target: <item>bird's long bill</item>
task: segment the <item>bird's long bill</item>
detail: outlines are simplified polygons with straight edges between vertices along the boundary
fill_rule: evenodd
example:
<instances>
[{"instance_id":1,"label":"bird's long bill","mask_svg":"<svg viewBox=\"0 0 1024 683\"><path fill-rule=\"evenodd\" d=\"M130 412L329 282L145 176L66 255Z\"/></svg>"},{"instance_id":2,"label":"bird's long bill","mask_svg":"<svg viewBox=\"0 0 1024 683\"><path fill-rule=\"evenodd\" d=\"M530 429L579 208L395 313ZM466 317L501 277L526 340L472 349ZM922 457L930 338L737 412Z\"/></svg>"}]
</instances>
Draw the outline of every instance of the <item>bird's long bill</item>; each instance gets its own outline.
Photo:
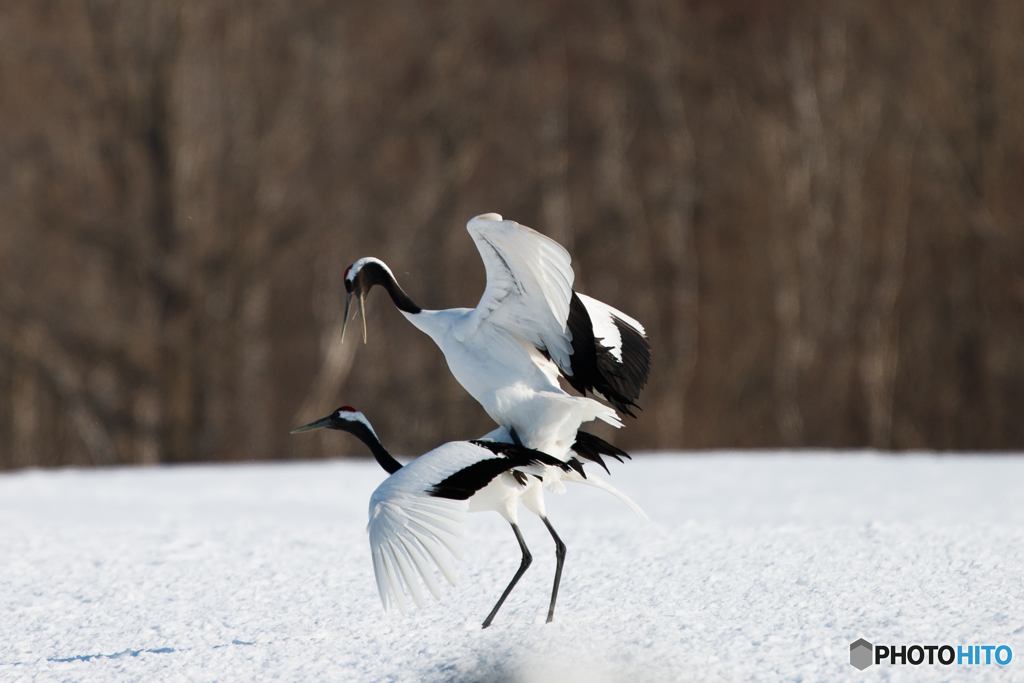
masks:
<instances>
[{"instance_id":1,"label":"bird's long bill","mask_svg":"<svg viewBox=\"0 0 1024 683\"><path fill-rule=\"evenodd\" d=\"M342 331L341 336L341 342L344 342L345 333L349 316L350 304L353 295L350 291L347 295L346 300L345 309L343 319Z\"/></svg>"},{"instance_id":2,"label":"bird's long bill","mask_svg":"<svg viewBox=\"0 0 1024 683\"><path fill-rule=\"evenodd\" d=\"M363 336L364 344L368 343L367 342L367 328L365 316L364 295L360 292L359 299L359 309L362 321L363 332Z\"/></svg>"},{"instance_id":3,"label":"bird's long bill","mask_svg":"<svg viewBox=\"0 0 1024 683\"><path fill-rule=\"evenodd\" d=\"M365 316L365 312L364 299L365 295L361 293L357 295L353 292L350 292L346 299L341 338L341 342L343 343L349 315L351 301L353 296L358 296L357 303L362 323L364 345L367 341L367 328Z\"/></svg>"},{"instance_id":4,"label":"bird's long bill","mask_svg":"<svg viewBox=\"0 0 1024 683\"><path fill-rule=\"evenodd\" d=\"M289 433L294 434L310 431L327 426L332 416L325 417L295 429Z\"/></svg>"}]
</instances>

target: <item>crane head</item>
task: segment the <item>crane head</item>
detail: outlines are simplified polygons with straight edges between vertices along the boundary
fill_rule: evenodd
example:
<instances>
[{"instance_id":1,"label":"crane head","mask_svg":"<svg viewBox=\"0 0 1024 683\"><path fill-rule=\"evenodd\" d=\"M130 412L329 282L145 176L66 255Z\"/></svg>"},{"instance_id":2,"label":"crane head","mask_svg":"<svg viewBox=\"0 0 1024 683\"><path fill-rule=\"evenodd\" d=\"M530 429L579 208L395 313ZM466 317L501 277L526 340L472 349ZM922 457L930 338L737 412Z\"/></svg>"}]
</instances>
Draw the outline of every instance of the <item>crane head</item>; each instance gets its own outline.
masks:
<instances>
[{"instance_id":1,"label":"crane head","mask_svg":"<svg viewBox=\"0 0 1024 683\"><path fill-rule=\"evenodd\" d=\"M374 432L368 421L362 413L349 406L343 406L324 417L292 430L291 434L296 434L323 428L338 430L352 433L363 428L367 428L372 432Z\"/></svg>"},{"instance_id":2,"label":"crane head","mask_svg":"<svg viewBox=\"0 0 1024 683\"><path fill-rule=\"evenodd\" d=\"M347 268L344 274L344 278L347 295L342 330L342 343L344 339L344 335L348 320L350 307L353 296L357 299L358 307L363 329L363 342L367 342L367 330L365 314L365 298L367 294L374 285L397 286L393 274L386 264L378 259L371 257L364 257L355 262Z\"/></svg>"}]
</instances>

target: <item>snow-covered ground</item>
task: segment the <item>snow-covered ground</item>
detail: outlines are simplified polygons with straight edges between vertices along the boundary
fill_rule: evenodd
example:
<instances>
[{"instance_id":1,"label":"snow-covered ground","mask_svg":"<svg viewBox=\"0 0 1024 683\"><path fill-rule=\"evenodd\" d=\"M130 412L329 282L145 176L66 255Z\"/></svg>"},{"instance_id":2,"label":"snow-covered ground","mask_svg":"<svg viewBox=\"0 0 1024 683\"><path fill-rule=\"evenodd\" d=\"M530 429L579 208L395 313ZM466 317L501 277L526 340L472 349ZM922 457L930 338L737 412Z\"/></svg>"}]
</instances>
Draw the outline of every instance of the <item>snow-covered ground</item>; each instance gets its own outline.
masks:
<instances>
[{"instance_id":1,"label":"snow-covered ground","mask_svg":"<svg viewBox=\"0 0 1024 683\"><path fill-rule=\"evenodd\" d=\"M747 453L743 454L645 455L613 468L611 480L645 507L652 521L646 523L604 492L578 486L549 499L549 516L569 547L555 623L543 624L554 567L553 544L540 522L524 511L521 525L536 560L489 629L478 626L519 564L519 552L511 529L493 512L468 516L457 588L446 587L444 599L404 618L383 613L375 587L365 530L368 496L385 475L373 461L9 473L0 475L0 681L346 681L557 682L738 680L1024 680L1024 457L975 456ZM879 665L860 672L849 665L849 643L862 637L876 644L1009 645L1015 657L1008 666Z\"/></svg>"}]
</instances>

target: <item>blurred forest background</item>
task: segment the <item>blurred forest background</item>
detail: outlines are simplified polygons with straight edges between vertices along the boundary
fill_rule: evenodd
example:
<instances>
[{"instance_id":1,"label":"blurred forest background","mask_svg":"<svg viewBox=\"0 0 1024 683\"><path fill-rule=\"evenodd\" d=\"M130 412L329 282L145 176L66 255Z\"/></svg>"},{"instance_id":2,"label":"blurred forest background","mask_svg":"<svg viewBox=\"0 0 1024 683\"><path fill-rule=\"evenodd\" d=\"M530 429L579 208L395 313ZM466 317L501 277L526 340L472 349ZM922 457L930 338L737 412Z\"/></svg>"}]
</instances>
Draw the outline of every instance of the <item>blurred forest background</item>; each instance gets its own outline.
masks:
<instances>
[{"instance_id":1,"label":"blurred forest background","mask_svg":"<svg viewBox=\"0 0 1024 683\"><path fill-rule=\"evenodd\" d=\"M346 266L363 255L384 258L415 301L428 308L475 305L484 287L483 267L464 226L469 217L492 210L551 235L573 253L578 289L620 308L647 324L655 362L639 418L613 436L628 448L871 447L890 449L1024 449L1024 4L1019 0L688 0L552 0L548 2L255 0L8 0L0 4L0 468L332 456L364 450L345 435L288 436L288 430L346 403L365 411L391 450L408 455L492 429L487 416L453 380L437 347L403 320L380 289L368 298L369 344L339 341Z\"/></svg>"}]
</instances>

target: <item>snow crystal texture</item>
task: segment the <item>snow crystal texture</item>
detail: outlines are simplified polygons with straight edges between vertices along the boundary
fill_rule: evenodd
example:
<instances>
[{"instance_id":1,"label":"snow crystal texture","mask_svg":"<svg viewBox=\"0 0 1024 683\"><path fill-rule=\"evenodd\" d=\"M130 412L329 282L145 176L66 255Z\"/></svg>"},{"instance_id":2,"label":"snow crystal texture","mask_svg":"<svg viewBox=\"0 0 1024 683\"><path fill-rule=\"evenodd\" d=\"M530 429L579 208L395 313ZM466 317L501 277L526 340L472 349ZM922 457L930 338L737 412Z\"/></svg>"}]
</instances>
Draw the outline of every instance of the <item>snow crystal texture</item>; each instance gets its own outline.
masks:
<instances>
[{"instance_id":1,"label":"snow crystal texture","mask_svg":"<svg viewBox=\"0 0 1024 683\"><path fill-rule=\"evenodd\" d=\"M553 543L540 521L523 510L521 525L535 561L488 630L478 627L520 563L513 531L493 512L468 515L457 587L406 617L384 614L377 595L365 529L367 500L385 475L373 461L20 472L0 475L0 681L362 681L482 683L714 681L1024 680L1024 458L1009 456L742 453L736 454L645 455L613 468L611 481L644 507L652 520L646 523L605 493L578 485L549 500L549 517L569 548L554 623L544 624L554 567ZM875 666L861 672L849 665L849 643L862 637L876 644L1007 644L1014 650L1011 665L1000 666Z\"/></svg>"}]
</instances>

